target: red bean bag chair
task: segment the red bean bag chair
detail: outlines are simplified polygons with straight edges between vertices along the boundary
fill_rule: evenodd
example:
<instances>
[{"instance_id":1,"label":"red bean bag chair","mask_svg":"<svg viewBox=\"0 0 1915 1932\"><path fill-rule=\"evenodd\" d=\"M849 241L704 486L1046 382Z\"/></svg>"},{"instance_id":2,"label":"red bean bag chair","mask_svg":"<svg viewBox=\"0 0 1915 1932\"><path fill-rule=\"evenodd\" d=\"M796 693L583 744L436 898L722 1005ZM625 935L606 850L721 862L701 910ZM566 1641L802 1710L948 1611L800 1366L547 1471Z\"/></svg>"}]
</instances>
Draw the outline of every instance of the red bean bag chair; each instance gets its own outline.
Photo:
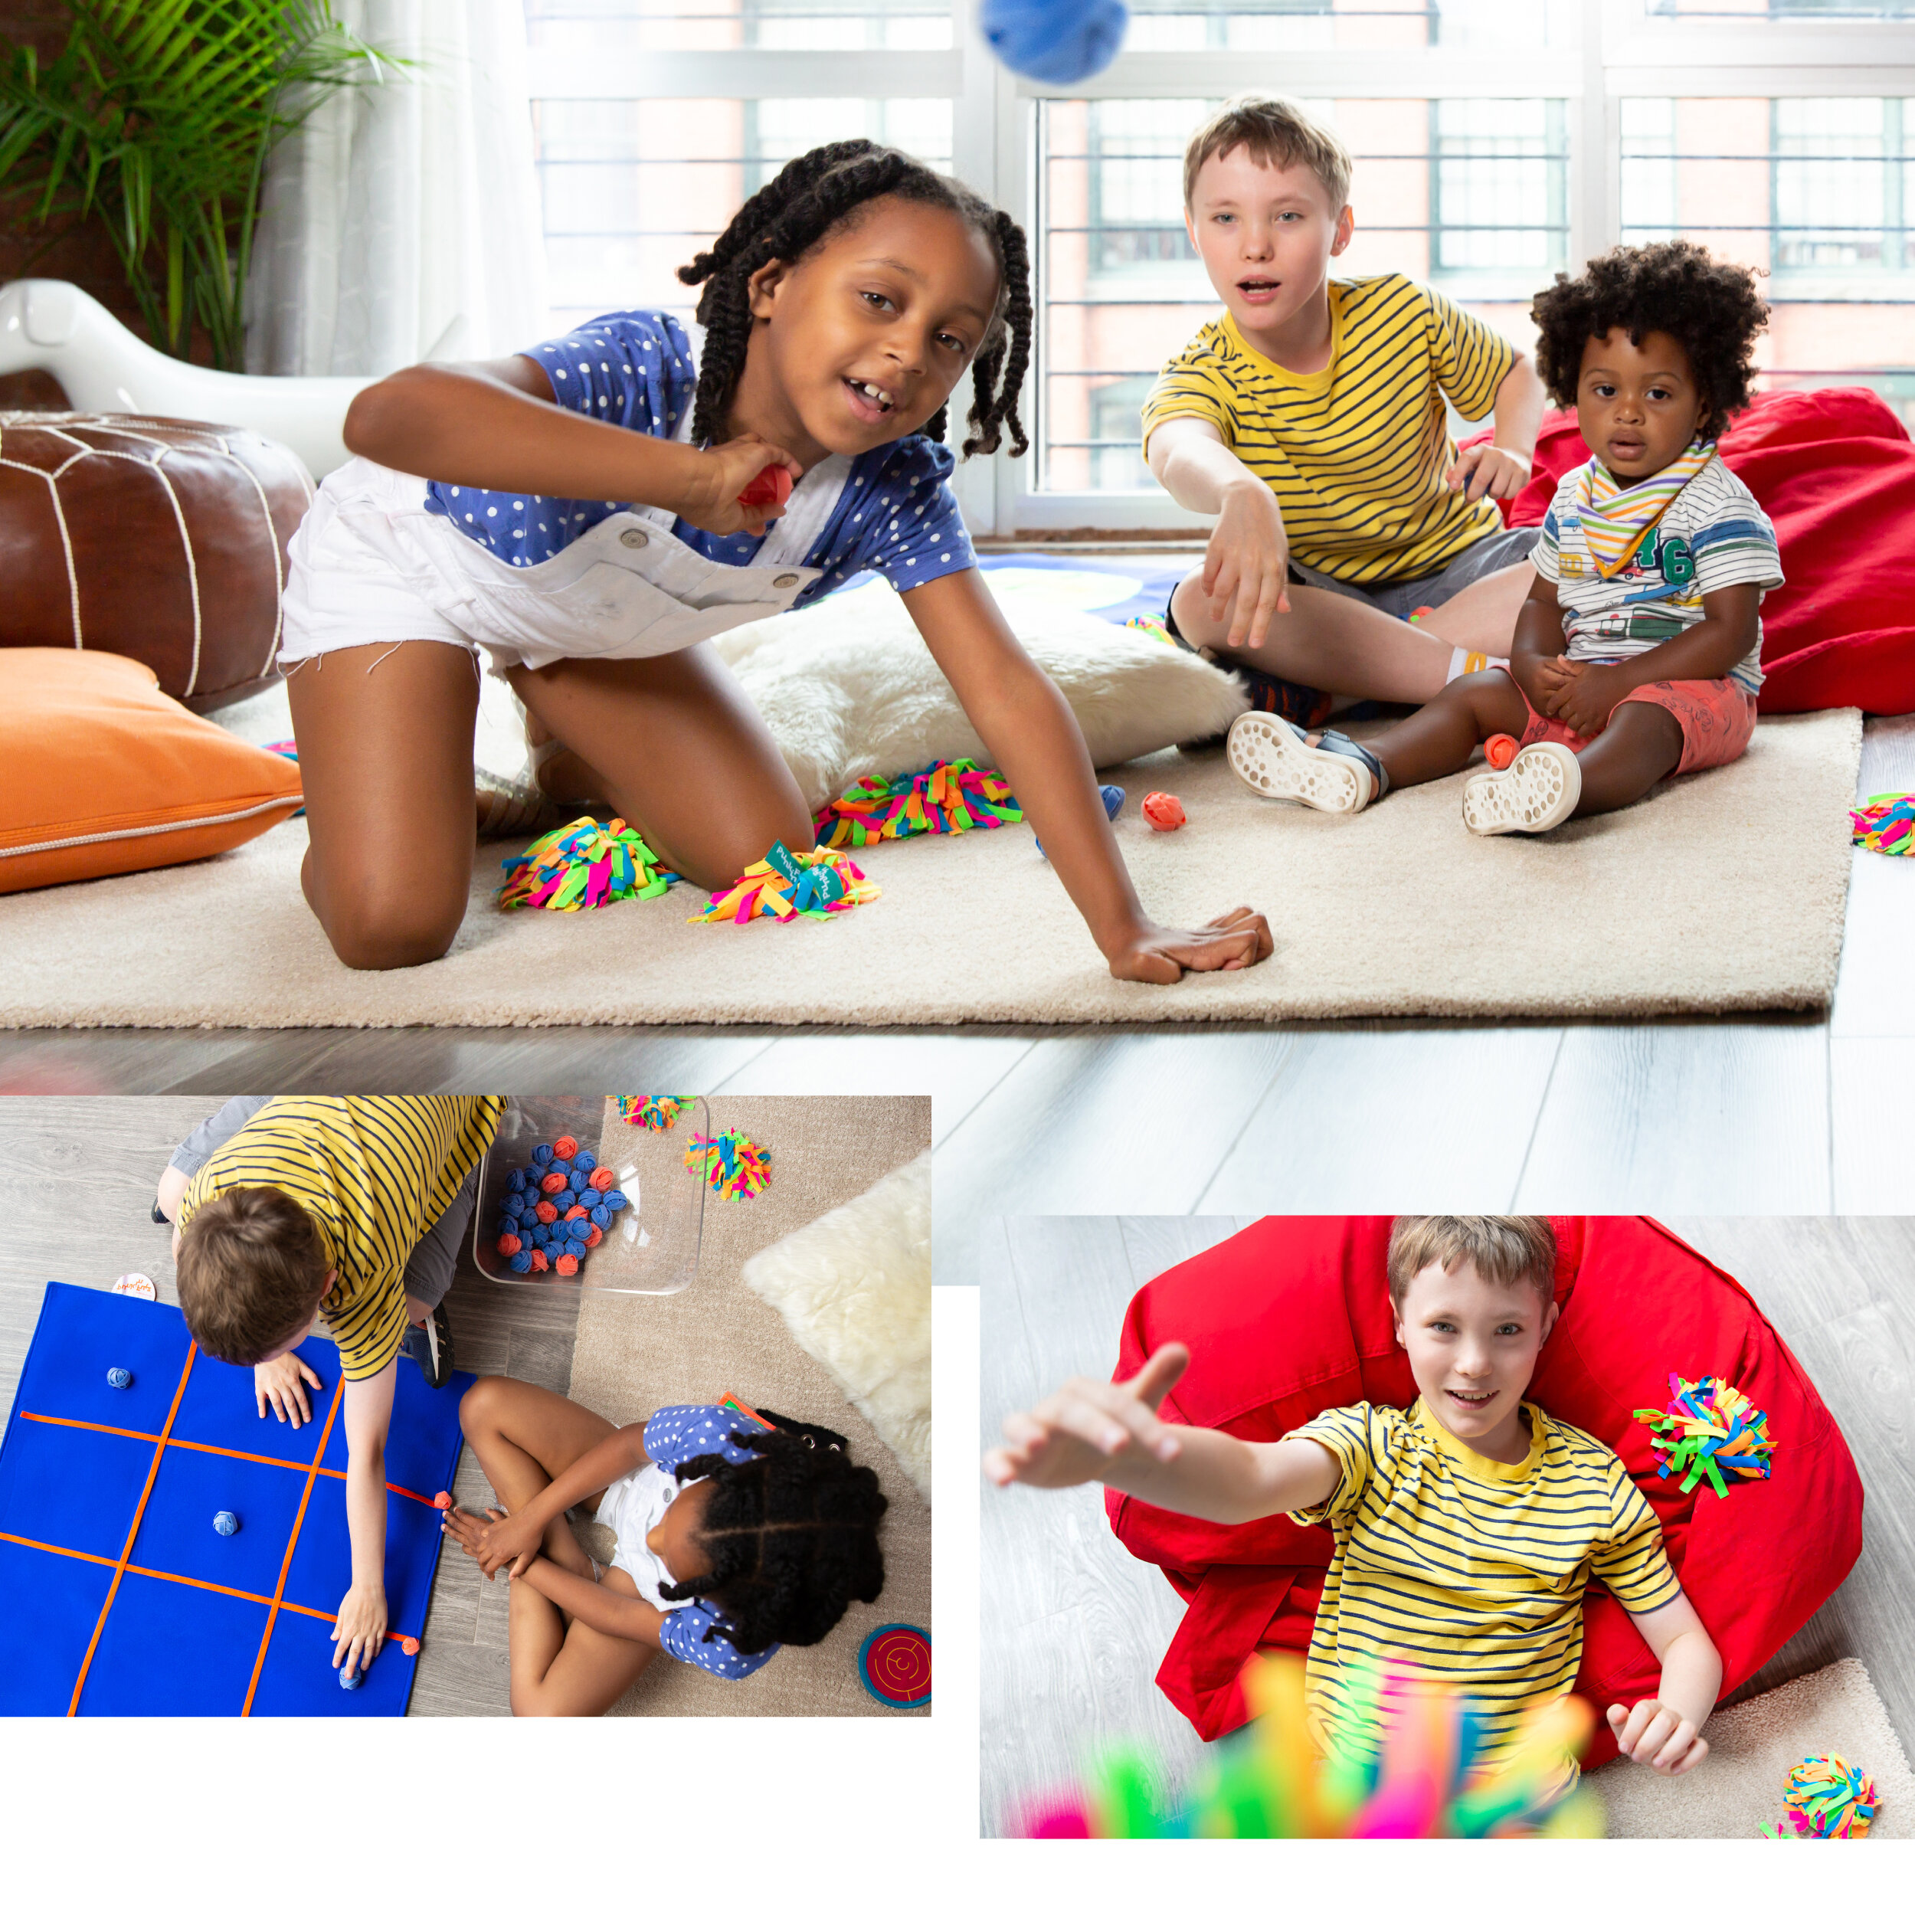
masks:
<instances>
[{"instance_id":1,"label":"red bean bag chair","mask_svg":"<svg viewBox=\"0 0 1915 1932\"><path fill-rule=\"evenodd\" d=\"M1656 1511L1674 1568L1724 1661L1724 1695L1759 1670L1838 1587L1860 1552L1863 1489L1841 1433L1795 1358L1738 1284L1655 1222L1632 1217L1557 1218L1558 1321L1539 1357L1527 1397L1615 1448ZM1406 1407L1417 1395L1406 1354L1395 1344L1385 1271L1389 1218L1269 1218L1159 1276L1138 1291L1127 1311L1115 1376L1130 1377L1164 1342L1189 1344L1193 1360L1163 1408L1165 1418L1258 1441L1274 1441L1324 1410L1364 1400ZM1334 1542L1327 1527L1299 1528L1282 1516L1234 1526L1210 1524L1108 1490L1105 1506L1115 1533L1134 1556L1160 1566L1189 1606L1157 1674L1158 1685L1207 1740L1246 1722L1238 1674L1259 1648L1306 1652ZM1731 1486L1726 1498L1658 1477L1648 1429L1632 1412L1665 1405L1669 1372L1722 1376L1768 1413L1776 1447L1771 1479ZM1655 1694L1659 1666L1620 1606L1596 1584L1585 1598L1585 1643L1576 1689L1598 1709ZM1598 1764L1615 1754L1612 1734L1601 1724L1586 1762Z\"/></svg>"},{"instance_id":2,"label":"red bean bag chair","mask_svg":"<svg viewBox=\"0 0 1915 1932\"><path fill-rule=\"evenodd\" d=\"M1890 715L1915 711L1915 445L1896 414L1874 391L1861 388L1763 393L1731 424L1718 444L1723 462L1750 489L1775 525L1786 584L1763 600L1763 712L1786 712L1846 706ZM1511 526L1540 525L1562 476L1589 460L1573 412L1555 411L1543 418L1530 484L1503 509Z\"/></svg>"}]
</instances>

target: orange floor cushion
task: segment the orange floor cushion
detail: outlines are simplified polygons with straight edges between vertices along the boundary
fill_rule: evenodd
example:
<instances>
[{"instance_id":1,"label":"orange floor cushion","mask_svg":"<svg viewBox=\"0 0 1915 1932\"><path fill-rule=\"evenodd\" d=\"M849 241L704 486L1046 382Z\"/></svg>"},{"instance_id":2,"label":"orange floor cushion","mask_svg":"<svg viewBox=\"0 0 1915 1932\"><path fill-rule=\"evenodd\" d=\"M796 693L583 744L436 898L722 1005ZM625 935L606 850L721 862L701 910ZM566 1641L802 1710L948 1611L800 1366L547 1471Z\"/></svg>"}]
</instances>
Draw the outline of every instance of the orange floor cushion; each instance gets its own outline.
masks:
<instances>
[{"instance_id":1,"label":"orange floor cushion","mask_svg":"<svg viewBox=\"0 0 1915 1932\"><path fill-rule=\"evenodd\" d=\"M300 807L302 784L296 765L195 715L159 690L155 671L130 658L102 652L33 647L0 650L0 892L10 892L153 868L221 853L260 835Z\"/></svg>"}]
</instances>

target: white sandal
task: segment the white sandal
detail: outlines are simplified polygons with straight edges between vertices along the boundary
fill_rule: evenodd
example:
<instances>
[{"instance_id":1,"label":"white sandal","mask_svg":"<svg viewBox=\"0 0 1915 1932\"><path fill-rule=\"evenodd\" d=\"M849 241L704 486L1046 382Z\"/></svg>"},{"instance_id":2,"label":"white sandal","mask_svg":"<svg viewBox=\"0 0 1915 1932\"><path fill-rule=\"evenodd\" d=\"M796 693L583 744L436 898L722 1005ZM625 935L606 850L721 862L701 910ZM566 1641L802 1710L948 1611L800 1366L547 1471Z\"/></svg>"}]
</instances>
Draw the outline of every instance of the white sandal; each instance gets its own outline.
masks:
<instances>
[{"instance_id":1,"label":"white sandal","mask_svg":"<svg viewBox=\"0 0 1915 1932\"><path fill-rule=\"evenodd\" d=\"M1306 743L1303 734L1288 721L1271 712L1248 712L1239 716L1230 728L1226 742L1226 758L1232 769L1250 788L1265 797L1294 801L1322 811L1335 814L1357 813L1373 801L1378 788L1375 775L1362 757Z\"/></svg>"},{"instance_id":2,"label":"white sandal","mask_svg":"<svg viewBox=\"0 0 1915 1932\"><path fill-rule=\"evenodd\" d=\"M1581 769L1575 755L1564 745L1546 740L1523 748L1504 771L1480 770L1467 779L1462 794L1462 814L1466 827L1475 834L1491 836L1514 833L1540 833L1558 826L1570 817L1580 798Z\"/></svg>"}]
</instances>

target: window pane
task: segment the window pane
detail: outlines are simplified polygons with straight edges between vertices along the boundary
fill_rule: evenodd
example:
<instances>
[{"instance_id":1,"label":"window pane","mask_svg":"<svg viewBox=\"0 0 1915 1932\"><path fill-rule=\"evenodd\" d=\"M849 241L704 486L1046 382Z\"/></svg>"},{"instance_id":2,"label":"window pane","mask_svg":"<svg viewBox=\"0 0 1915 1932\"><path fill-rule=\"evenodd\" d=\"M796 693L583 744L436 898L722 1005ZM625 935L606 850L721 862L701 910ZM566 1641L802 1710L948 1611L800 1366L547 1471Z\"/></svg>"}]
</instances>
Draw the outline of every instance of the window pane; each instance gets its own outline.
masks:
<instances>
[{"instance_id":1,"label":"window pane","mask_svg":"<svg viewBox=\"0 0 1915 1932\"><path fill-rule=\"evenodd\" d=\"M945 49L953 45L951 0L524 0L531 44L573 53L586 58L611 51L692 51L745 48Z\"/></svg>"},{"instance_id":2,"label":"window pane","mask_svg":"<svg viewBox=\"0 0 1915 1932\"><path fill-rule=\"evenodd\" d=\"M1129 0L1131 22L1125 41L1126 52L1231 48L1286 51L1481 46L1494 50L1563 45L1573 31L1573 0Z\"/></svg>"},{"instance_id":3,"label":"window pane","mask_svg":"<svg viewBox=\"0 0 1915 1932\"><path fill-rule=\"evenodd\" d=\"M1894 403L1906 420L1915 424L1915 99L1894 97L1624 100L1622 217L1625 243L1678 234L1697 241L1718 256L1766 270L1771 322L1756 352L1766 387L1802 387L1832 381L1866 382Z\"/></svg>"},{"instance_id":4,"label":"window pane","mask_svg":"<svg viewBox=\"0 0 1915 1932\"><path fill-rule=\"evenodd\" d=\"M1649 0L1648 11L1652 15L1684 18L1735 16L1798 21L1821 19L1915 19L1915 0Z\"/></svg>"},{"instance_id":5,"label":"window pane","mask_svg":"<svg viewBox=\"0 0 1915 1932\"><path fill-rule=\"evenodd\" d=\"M1220 103L1187 100L1037 103L1044 238L1038 257L1040 339L1039 488L1069 491L1154 489L1138 453L1139 409L1159 367L1221 307L1182 223L1181 159L1189 133ZM1534 292L1566 263L1566 139L1562 102L1534 100L1313 100L1305 104L1341 133L1357 162L1352 188L1357 230L1335 272L1357 276L1396 270L1434 285L1519 343L1533 338L1527 313Z\"/></svg>"},{"instance_id":6,"label":"window pane","mask_svg":"<svg viewBox=\"0 0 1915 1932\"><path fill-rule=\"evenodd\" d=\"M823 142L864 136L899 147L947 173L951 167L951 102L935 100L565 100L533 103L535 155L542 185L552 325L556 331L614 309L661 307L689 316L697 295L676 280L676 269L710 243L745 200L793 156Z\"/></svg>"}]
</instances>

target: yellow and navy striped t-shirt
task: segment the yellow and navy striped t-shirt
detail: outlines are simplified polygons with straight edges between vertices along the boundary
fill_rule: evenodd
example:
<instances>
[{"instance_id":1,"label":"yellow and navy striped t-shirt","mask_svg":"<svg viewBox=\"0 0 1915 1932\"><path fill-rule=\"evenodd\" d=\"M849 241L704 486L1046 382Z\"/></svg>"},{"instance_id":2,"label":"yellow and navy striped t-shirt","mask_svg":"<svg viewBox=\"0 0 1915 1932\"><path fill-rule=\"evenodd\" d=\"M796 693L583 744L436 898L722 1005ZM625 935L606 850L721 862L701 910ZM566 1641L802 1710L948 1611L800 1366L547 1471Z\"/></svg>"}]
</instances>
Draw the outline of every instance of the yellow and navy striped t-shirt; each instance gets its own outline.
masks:
<instances>
[{"instance_id":1,"label":"yellow and navy striped t-shirt","mask_svg":"<svg viewBox=\"0 0 1915 1932\"><path fill-rule=\"evenodd\" d=\"M1282 368L1249 346L1226 312L1165 364L1142 411L1145 450L1157 426L1171 418L1193 415L1215 424L1226 446L1276 493L1291 554L1298 562L1354 585L1394 581L1435 574L1471 545L1504 527L1493 501L1469 503L1443 480L1458 455L1445 424L1444 396L1469 421L1490 414L1498 388L1517 358L1510 343L1435 292L1394 273L1329 283L1333 354L1324 371L1302 375Z\"/></svg>"},{"instance_id":2,"label":"yellow and navy striped t-shirt","mask_svg":"<svg viewBox=\"0 0 1915 1932\"><path fill-rule=\"evenodd\" d=\"M1395 1659L1472 1698L1484 1721L1483 1747L1492 1759L1512 1742L1526 1705L1573 1688L1583 1645L1582 1599L1593 1574L1633 1614L1661 1609L1681 1593L1652 1509L1616 1456L1599 1440L1526 1403L1531 1449L1523 1462L1507 1465L1479 1456L1429 1416L1419 1400L1406 1411L1365 1403L1326 1411L1291 1434L1319 1442L1338 1460L1338 1484L1323 1505L1290 1513L1301 1524L1331 1524L1336 1542L1307 1659L1306 1692L1312 1731L1321 1749L1342 1742L1363 1757L1375 1754L1344 1699L1351 1672L1363 1659Z\"/></svg>"},{"instance_id":3,"label":"yellow and navy striped t-shirt","mask_svg":"<svg viewBox=\"0 0 1915 1932\"><path fill-rule=\"evenodd\" d=\"M177 1220L182 1230L205 1203L238 1187L275 1187L299 1202L316 1220L335 1282L321 1307L348 1380L368 1379L381 1372L399 1353L406 1325L404 1272L412 1249L451 1205L468 1173L489 1146L506 1105L501 1096L275 1096L208 1158L189 1184Z\"/></svg>"}]
</instances>

